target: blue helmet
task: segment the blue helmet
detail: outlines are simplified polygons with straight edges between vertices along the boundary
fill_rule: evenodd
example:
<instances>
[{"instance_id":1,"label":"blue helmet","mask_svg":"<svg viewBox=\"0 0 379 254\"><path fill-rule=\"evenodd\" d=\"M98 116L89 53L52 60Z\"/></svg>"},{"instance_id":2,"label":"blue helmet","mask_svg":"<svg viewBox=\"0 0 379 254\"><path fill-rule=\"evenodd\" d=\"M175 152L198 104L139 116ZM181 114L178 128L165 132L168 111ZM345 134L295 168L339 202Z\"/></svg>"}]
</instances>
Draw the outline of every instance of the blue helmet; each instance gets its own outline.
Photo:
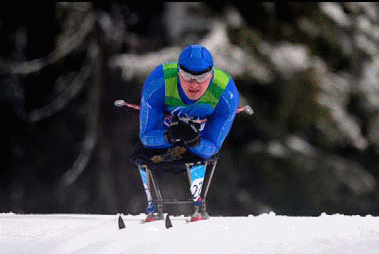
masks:
<instances>
[{"instance_id":1,"label":"blue helmet","mask_svg":"<svg viewBox=\"0 0 379 254\"><path fill-rule=\"evenodd\" d=\"M184 48L179 57L179 61L178 62L179 67L188 72L195 75L198 75L208 71L212 69L213 65L213 58L211 54L207 48L203 46L199 45L189 45Z\"/></svg>"}]
</instances>

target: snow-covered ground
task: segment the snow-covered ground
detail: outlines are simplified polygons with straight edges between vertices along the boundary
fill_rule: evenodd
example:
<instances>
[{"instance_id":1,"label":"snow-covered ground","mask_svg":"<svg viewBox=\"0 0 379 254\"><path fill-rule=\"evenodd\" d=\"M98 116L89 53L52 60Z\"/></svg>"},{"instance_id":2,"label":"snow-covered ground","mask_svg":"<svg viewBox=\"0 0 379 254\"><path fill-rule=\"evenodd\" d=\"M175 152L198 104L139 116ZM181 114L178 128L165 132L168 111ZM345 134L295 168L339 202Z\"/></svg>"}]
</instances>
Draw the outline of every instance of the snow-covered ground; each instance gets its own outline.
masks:
<instances>
[{"instance_id":1,"label":"snow-covered ground","mask_svg":"<svg viewBox=\"0 0 379 254\"><path fill-rule=\"evenodd\" d=\"M0 215L0 253L103 253L130 253L134 254L149 253L229 253L289 254L338 253L344 254L359 253L379 253L379 218L369 216L363 217L358 216L324 215L317 217L293 217L277 216L273 213L258 216L240 217L212 217L207 221L188 223L186 217L170 217L173 227L166 229L164 221L140 224L144 218L142 214L137 216L127 215L122 215L126 228L118 229L118 215L72 215L64 214L42 215L18 215L10 213Z\"/></svg>"}]
</instances>

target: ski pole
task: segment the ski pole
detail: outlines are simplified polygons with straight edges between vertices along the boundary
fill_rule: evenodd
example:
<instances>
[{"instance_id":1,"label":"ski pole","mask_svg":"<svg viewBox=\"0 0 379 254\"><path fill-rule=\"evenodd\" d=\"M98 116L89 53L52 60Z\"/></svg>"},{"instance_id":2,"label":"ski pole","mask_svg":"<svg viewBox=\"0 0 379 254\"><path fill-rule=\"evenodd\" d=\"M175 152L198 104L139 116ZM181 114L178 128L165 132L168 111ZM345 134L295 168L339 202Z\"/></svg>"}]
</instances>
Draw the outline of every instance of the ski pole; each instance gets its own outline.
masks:
<instances>
[{"instance_id":1,"label":"ski pole","mask_svg":"<svg viewBox=\"0 0 379 254\"><path fill-rule=\"evenodd\" d=\"M124 100L116 100L114 103L115 106L117 107L121 107L125 106L139 110L140 108L140 106L138 105L133 104L125 102Z\"/></svg>"},{"instance_id":2,"label":"ski pole","mask_svg":"<svg viewBox=\"0 0 379 254\"><path fill-rule=\"evenodd\" d=\"M237 113L244 112L245 112L250 115L253 115L254 113L253 108L252 110L251 106L247 105L240 107L237 109Z\"/></svg>"},{"instance_id":3,"label":"ski pole","mask_svg":"<svg viewBox=\"0 0 379 254\"><path fill-rule=\"evenodd\" d=\"M140 106L135 104L128 103L123 100L116 100L114 103L114 104L116 107L120 107L127 106L127 107L139 110L140 108ZM244 112L245 112L250 115L253 115L254 113L253 109L249 105L245 105L245 106L240 107L237 109L237 113Z\"/></svg>"}]
</instances>

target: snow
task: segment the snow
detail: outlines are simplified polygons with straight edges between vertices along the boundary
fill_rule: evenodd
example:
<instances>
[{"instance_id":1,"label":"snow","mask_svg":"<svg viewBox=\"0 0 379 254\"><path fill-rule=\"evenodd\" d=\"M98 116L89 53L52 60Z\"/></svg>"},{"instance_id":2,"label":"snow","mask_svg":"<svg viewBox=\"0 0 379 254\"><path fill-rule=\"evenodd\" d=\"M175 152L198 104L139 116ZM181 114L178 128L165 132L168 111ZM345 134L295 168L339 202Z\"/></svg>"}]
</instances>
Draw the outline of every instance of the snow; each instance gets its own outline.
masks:
<instances>
[{"instance_id":1,"label":"snow","mask_svg":"<svg viewBox=\"0 0 379 254\"><path fill-rule=\"evenodd\" d=\"M238 217L210 217L208 221L189 222L187 217L170 217L173 227L166 229L164 221L141 224L145 215L122 215L126 228L118 229L118 215L70 215L66 214L34 215L0 214L0 253L118 253L130 253L134 254L149 253L256 253L264 254L271 253L278 254L282 253L311 254L339 253L343 254L352 253L377 253L379 249L379 219L371 216L362 217L358 216L328 215L324 214L318 217L294 217L278 216L272 213L258 216Z\"/></svg>"},{"instance_id":2,"label":"snow","mask_svg":"<svg viewBox=\"0 0 379 254\"><path fill-rule=\"evenodd\" d=\"M287 42L280 42L276 47L272 47L269 56L271 61L274 65L277 70L278 71L284 74L287 78L291 77L295 74L303 71L310 67L310 53L309 48L303 45L292 44ZM269 48L268 44L263 47Z\"/></svg>"},{"instance_id":3,"label":"snow","mask_svg":"<svg viewBox=\"0 0 379 254\"><path fill-rule=\"evenodd\" d=\"M323 3L319 3L320 9L326 14L333 19L336 23L340 25L340 26L347 27L351 25L351 21L350 20L343 10L341 5L337 4L339 3L331 2L321 2Z\"/></svg>"}]
</instances>

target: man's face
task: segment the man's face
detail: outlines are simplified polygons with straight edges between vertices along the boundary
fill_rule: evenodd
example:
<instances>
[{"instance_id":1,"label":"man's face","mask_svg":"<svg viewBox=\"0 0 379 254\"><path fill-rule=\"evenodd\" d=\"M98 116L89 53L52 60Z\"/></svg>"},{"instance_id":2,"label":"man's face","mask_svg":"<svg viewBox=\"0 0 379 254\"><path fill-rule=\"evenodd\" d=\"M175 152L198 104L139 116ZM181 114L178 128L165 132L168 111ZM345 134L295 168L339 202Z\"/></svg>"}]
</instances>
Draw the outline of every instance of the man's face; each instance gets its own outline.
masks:
<instances>
[{"instance_id":1,"label":"man's face","mask_svg":"<svg viewBox=\"0 0 379 254\"><path fill-rule=\"evenodd\" d=\"M197 100L201 98L203 96L207 89L209 85L211 79L213 75L212 71L202 74L198 76L194 76L185 72L181 70L179 70L179 74L180 82L182 88L186 96L191 100Z\"/></svg>"}]
</instances>

